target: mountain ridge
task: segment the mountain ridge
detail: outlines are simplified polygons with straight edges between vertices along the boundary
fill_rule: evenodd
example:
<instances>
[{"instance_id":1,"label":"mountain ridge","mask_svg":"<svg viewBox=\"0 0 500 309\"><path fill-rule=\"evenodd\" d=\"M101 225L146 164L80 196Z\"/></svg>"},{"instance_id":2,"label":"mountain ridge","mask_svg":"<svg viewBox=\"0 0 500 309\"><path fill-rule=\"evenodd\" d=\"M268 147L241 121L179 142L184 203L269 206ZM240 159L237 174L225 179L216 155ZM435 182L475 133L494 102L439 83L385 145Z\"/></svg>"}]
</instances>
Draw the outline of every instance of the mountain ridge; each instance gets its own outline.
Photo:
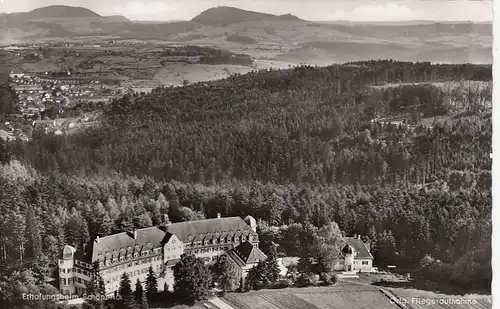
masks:
<instances>
[{"instance_id":1,"label":"mountain ridge","mask_svg":"<svg viewBox=\"0 0 500 309\"><path fill-rule=\"evenodd\" d=\"M277 15L246 10L228 6L220 6L207 9L190 20L194 22L206 25L211 25L224 26L236 23L256 21L303 21L303 20L293 15L289 14Z\"/></svg>"},{"instance_id":2,"label":"mountain ridge","mask_svg":"<svg viewBox=\"0 0 500 309\"><path fill-rule=\"evenodd\" d=\"M120 15L104 16L97 13L87 8L79 6L57 5L52 5L34 9L28 12L20 12L0 14L1 17L11 21L22 22L41 19L51 19L55 20L72 18L77 19L96 19L114 21L124 21L129 22L130 20L125 17Z\"/></svg>"}]
</instances>

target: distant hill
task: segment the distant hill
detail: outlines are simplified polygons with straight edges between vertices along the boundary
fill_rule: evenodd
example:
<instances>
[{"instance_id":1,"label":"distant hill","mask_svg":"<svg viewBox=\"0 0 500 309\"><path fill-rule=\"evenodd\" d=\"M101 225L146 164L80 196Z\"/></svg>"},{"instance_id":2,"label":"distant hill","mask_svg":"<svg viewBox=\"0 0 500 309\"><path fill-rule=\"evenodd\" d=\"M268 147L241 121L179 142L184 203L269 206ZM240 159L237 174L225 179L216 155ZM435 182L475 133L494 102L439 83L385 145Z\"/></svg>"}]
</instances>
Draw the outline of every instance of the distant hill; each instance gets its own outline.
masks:
<instances>
[{"instance_id":1,"label":"distant hill","mask_svg":"<svg viewBox=\"0 0 500 309\"><path fill-rule=\"evenodd\" d=\"M27 22L40 20L47 21L74 20L104 21L105 22L131 22L123 16L116 15L110 16L102 16L86 8L61 5L54 5L35 9L29 12L22 12L7 14L0 14L0 20L4 19L8 22Z\"/></svg>"},{"instance_id":2,"label":"distant hill","mask_svg":"<svg viewBox=\"0 0 500 309\"><path fill-rule=\"evenodd\" d=\"M204 11L192 19L191 21L206 25L211 25L224 26L235 23L255 21L282 21L286 20L291 21L297 21L302 20L292 14L278 15L268 14L244 10L232 7L221 6L219 7L211 8Z\"/></svg>"},{"instance_id":3,"label":"distant hill","mask_svg":"<svg viewBox=\"0 0 500 309\"><path fill-rule=\"evenodd\" d=\"M81 18L96 17L100 17L100 15L86 8L82 7L76 7L60 5L53 5L32 10L32 11L23 14L23 17L28 19L43 18Z\"/></svg>"}]
</instances>

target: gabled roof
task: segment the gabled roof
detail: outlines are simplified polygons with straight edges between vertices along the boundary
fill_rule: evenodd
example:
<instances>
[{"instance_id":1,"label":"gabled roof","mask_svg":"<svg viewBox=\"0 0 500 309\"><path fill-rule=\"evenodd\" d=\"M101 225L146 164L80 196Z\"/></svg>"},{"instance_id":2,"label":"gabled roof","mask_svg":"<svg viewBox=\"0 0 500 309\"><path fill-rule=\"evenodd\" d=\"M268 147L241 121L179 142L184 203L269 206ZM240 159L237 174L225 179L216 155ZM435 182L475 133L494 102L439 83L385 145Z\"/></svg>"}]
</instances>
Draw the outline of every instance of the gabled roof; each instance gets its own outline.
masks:
<instances>
[{"instance_id":1,"label":"gabled roof","mask_svg":"<svg viewBox=\"0 0 500 309\"><path fill-rule=\"evenodd\" d=\"M175 223L164 226L157 226L135 230L137 236L134 240L134 232L124 232L104 237L100 237L98 243L97 240L93 241L92 245L91 261L110 259L131 253L140 252L160 247L165 243L174 235L181 241L185 243L189 243L196 239L202 240L211 240L215 237L230 235L257 235L248 224L239 217L227 217Z\"/></svg>"},{"instance_id":2,"label":"gabled roof","mask_svg":"<svg viewBox=\"0 0 500 309\"><path fill-rule=\"evenodd\" d=\"M96 239L93 243L92 261L96 261L97 259L102 260L106 257L109 258L114 258L128 253L141 252L145 250L149 250L160 247L164 241L168 241L171 236L171 233L166 233L158 227L151 227L147 228L136 230L137 236L134 240L134 232L124 232L104 237L100 237L98 243Z\"/></svg>"},{"instance_id":3,"label":"gabled roof","mask_svg":"<svg viewBox=\"0 0 500 309\"><path fill-rule=\"evenodd\" d=\"M345 240L346 244L353 248L356 252L355 258L362 259L373 259L373 257L369 251L367 247L362 241L361 239L354 237L346 237Z\"/></svg>"},{"instance_id":4,"label":"gabled roof","mask_svg":"<svg viewBox=\"0 0 500 309\"><path fill-rule=\"evenodd\" d=\"M176 235L179 239L185 243L189 243L198 237L198 240L210 240L214 237L224 236L229 234L242 235L240 234L256 235L249 225L244 222L240 217L225 217L223 218L217 218L169 224L164 227L165 231Z\"/></svg>"},{"instance_id":5,"label":"gabled roof","mask_svg":"<svg viewBox=\"0 0 500 309\"><path fill-rule=\"evenodd\" d=\"M246 242L242 243L232 250L245 264L252 264L257 263L266 259L267 257L260 249L252 245L250 242L246 241Z\"/></svg>"}]
</instances>

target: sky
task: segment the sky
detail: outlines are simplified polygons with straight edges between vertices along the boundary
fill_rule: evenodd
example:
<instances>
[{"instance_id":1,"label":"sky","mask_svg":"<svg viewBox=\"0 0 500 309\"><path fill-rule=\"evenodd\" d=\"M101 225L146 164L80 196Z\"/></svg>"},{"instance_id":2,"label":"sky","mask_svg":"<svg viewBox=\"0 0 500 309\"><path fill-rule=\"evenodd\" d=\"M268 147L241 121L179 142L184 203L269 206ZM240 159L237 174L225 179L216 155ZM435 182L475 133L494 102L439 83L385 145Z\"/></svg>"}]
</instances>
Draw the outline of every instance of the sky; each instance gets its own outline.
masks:
<instances>
[{"instance_id":1,"label":"sky","mask_svg":"<svg viewBox=\"0 0 500 309\"><path fill-rule=\"evenodd\" d=\"M216 6L231 6L243 9L274 14L292 14L306 20L317 21L347 20L354 21L397 21L420 20L451 21L492 21L492 0L486 0L328 0L84 0L0 0L0 12L7 13L29 11L42 6L58 5L83 6L101 15L122 15L132 20L155 21L178 20L189 20L204 10Z\"/></svg>"}]
</instances>

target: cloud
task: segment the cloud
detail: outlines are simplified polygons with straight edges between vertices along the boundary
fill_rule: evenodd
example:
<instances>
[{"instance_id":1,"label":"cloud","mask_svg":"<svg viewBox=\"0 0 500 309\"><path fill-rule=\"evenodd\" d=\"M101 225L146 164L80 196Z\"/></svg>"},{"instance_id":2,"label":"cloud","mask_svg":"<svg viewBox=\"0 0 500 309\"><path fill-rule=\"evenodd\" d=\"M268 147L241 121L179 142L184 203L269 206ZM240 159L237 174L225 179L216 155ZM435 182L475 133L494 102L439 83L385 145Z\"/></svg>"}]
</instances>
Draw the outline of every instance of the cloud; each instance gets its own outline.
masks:
<instances>
[{"instance_id":1,"label":"cloud","mask_svg":"<svg viewBox=\"0 0 500 309\"><path fill-rule=\"evenodd\" d=\"M423 15L423 11L419 10L411 9L407 6L395 3L387 3L383 4L365 4L357 7L349 11L339 10L333 14L331 19L336 20L370 21L392 21L413 20L420 19Z\"/></svg>"},{"instance_id":2,"label":"cloud","mask_svg":"<svg viewBox=\"0 0 500 309\"><path fill-rule=\"evenodd\" d=\"M176 7L167 2L159 1L142 1L139 0L135 1L130 1L123 5L117 5L112 8L113 14L120 15L124 15L134 20L165 20L170 18L177 11Z\"/></svg>"}]
</instances>

